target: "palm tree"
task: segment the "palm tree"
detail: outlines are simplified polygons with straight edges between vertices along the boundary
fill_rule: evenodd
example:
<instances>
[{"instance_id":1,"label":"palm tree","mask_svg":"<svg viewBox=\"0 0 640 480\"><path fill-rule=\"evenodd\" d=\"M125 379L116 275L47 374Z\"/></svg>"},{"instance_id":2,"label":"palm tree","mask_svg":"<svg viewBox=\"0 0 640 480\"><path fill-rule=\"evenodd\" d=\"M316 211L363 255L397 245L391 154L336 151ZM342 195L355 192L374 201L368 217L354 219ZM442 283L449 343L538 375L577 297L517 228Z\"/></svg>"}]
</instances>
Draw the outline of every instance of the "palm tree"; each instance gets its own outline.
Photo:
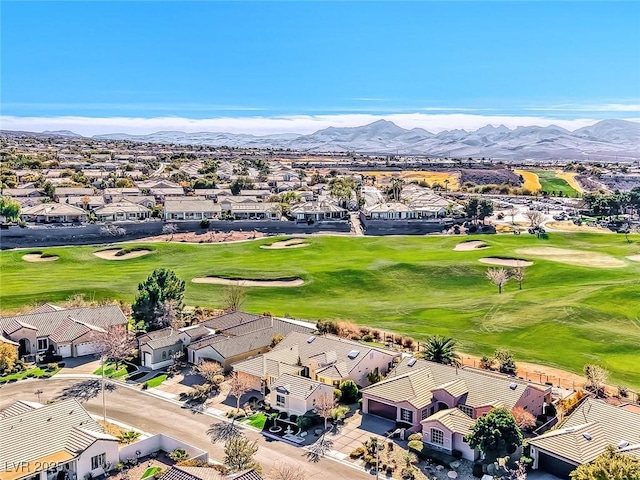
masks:
<instances>
[{"instance_id":1,"label":"palm tree","mask_svg":"<svg viewBox=\"0 0 640 480\"><path fill-rule=\"evenodd\" d=\"M455 351L457 344L455 340L449 337L445 337L438 335L434 335L428 339L426 343L423 344L424 352L424 358L427 360L447 365L461 366L461 358Z\"/></svg>"}]
</instances>

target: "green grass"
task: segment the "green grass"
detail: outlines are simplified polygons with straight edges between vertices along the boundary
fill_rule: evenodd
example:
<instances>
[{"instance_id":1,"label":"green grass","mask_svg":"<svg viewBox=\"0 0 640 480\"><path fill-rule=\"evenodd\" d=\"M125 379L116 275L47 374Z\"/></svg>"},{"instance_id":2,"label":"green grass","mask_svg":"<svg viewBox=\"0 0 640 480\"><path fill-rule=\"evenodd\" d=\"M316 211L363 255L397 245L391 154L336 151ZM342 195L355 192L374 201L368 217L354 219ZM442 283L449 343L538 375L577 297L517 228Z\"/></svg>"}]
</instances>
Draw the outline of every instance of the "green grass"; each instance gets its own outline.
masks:
<instances>
[{"instance_id":1,"label":"green grass","mask_svg":"<svg viewBox=\"0 0 640 480\"><path fill-rule=\"evenodd\" d=\"M162 374L157 376L156 376L151 379L144 382L145 388L155 388L162 384L167 378L167 374Z\"/></svg>"},{"instance_id":2,"label":"green grass","mask_svg":"<svg viewBox=\"0 0 640 480\"><path fill-rule=\"evenodd\" d=\"M538 171L532 172L538 175L539 181L541 185L541 190L551 194L555 191L555 196L560 196L560 192L562 192L562 196L567 197L578 197L581 195L574 188L570 186L566 180L557 177L555 173L556 172L544 170L542 171Z\"/></svg>"},{"instance_id":3,"label":"green grass","mask_svg":"<svg viewBox=\"0 0 640 480\"><path fill-rule=\"evenodd\" d=\"M49 378L59 372L61 368L57 368L54 370L49 370L45 368L37 367L33 367L33 368L20 372L4 376L0 376L0 383L4 383L12 381L15 381L27 378Z\"/></svg>"},{"instance_id":4,"label":"green grass","mask_svg":"<svg viewBox=\"0 0 640 480\"><path fill-rule=\"evenodd\" d=\"M123 364L121 364L117 371L115 368L115 363L105 363L104 376L111 378L118 378L127 375L128 372L126 366ZM102 375L102 367L100 367L92 373L95 375Z\"/></svg>"},{"instance_id":5,"label":"green grass","mask_svg":"<svg viewBox=\"0 0 640 480\"><path fill-rule=\"evenodd\" d=\"M303 249L267 250L258 247L273 242L273 238L234 244L188 244L164 242L152 245L155 254L118 262L102 260L92 254L98 247L47 248L48 252L59 255L59 261L48 263L28 263L20 259L24 251L5 251L0 253L2 309L16 309L35 302L60 302L79 292L92 300L111 298L132 302L138 286L155 268L168 267L186 281L185 304L216 307L223 305L225 286L190 283L191 278L212 275L227 277L262 278L302 277L306 285L294 288L247 288L246 311L307 319L345 319L423 340L432 334L449 335L460 341L462 351L478 355L490 354L499 345L513 350L516 360L545 364L579 373L586 362L598 362L611 371L611 383L640 388L640 263L626 260L626 256L640 253L640 235L630 235L631 244L620 235L552 233L547 240L530 235L498 235L481 237L491 248L476 251L454 252L452 247L469 237L419 236L381 237L309 237L310 246ZM519 254L515 250L535 246L548 246L604 253L625 261L624 268L598 269L574 266ZM514 281L507 284L503 295L485 279L486 266L477 262L483 256L524 257L535 262L527 271L522 292Z\"/></svg>"},{"instance_id":6,"label":"green grass","mask_svg":"<svg viewBox=\"0 0 640 480\"><path fill-rule=\"evenodd\" d=\"M262 430L267 420L267 416L264 413L260 412L252 415L241 420L242 423L245 423L257 429Z\"/></svg>"},{"instance_id":7,"label":"green grass","mask_svg":"<svg viewBox=\"0 0 640 480\"><path fill-rule=\"evenodd\" d=\"M152 477L156 474L162 471L162 467L150 467L145 470L145 471L141 477L141 480L143 480L147 478Z\"/></svg>"}]
</instances>

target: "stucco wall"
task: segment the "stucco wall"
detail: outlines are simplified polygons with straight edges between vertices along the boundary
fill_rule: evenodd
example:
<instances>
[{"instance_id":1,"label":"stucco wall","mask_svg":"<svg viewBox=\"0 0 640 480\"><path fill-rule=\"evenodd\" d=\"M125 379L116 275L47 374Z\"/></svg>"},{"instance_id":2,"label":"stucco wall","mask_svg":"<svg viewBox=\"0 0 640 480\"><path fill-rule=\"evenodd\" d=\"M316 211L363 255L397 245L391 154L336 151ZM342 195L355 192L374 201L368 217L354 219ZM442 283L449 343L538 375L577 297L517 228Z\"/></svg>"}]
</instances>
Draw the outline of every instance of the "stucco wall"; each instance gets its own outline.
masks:
<instances>
[{"instance_id":1,"label":"stucco wall","mask_svg":"<svg viewBox=\"0 0 640 480\"><path fill-rule=\"evenodd\" d=\"M158 434L151 437L121 447L119 451L119 457L120 461L126 461L127 458L135 458L138 450L142 457L161 450L166 452L170 452L178 448L184 449L189 455L191 459L208 461L208 453L205 451L186 443L164 434Z\"/></svg>"},{"instance_id":2,"label":"stucco wall","mask_svg":"<svg viewBox=\"0 0 640 480\"><path fill-rule=\"evenodd\" d=\"M97 440L78 457L77 464L77 472L78 480L84 480L85 475L91 473L94 477L103 474L102 467L94 470L91 469L91 458L97 455L104 453L106 454L106 461L113 469L119 460L118 451L118 442L115 440Z\"/></svg>"}]
</instances>

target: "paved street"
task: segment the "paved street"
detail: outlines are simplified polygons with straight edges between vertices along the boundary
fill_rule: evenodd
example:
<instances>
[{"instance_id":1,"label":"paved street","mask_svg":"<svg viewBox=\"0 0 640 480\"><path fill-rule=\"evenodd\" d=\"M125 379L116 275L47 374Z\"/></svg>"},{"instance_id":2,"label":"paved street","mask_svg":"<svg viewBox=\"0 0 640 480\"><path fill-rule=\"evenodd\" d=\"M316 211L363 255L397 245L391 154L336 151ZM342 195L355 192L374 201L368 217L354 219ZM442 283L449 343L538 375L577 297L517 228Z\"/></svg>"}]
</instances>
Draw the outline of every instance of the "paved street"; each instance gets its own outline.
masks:
<instances>
[{"instance_id":1,"label":"paved street","mask_svg":"<svg viewBox=\"0 0 640 480\"><path fill-rule=\"evenodd\" d=\"M107 417L150 433L164 433L173 436L197 447L207 450L212 458L222 460L224 454L222 444L212 445L206 434L207 427L216 419L205 415L193 413L174 403L157 398L126 387L118 386L115 391L107 393ZM247 430L246 434L250 439L258 441L259 449L255 457L267 473L278 460L298 464L305 472L305 479L346 479L354 480L370 478L366 473L339 462L323 458L317 463L308 462L304 450L276 441L267 442L261 435L252 430ZM5 385L0 390L0 409L5 408L18 399L37 401L34 392L39 389L45 392L41 395L42 403L59 395L63 389L82 380L65 378L47 380L27 380ZM102 415L101 397L98 396L87 401L84 405L90 413Z\"/></svg>"}]
</instances>

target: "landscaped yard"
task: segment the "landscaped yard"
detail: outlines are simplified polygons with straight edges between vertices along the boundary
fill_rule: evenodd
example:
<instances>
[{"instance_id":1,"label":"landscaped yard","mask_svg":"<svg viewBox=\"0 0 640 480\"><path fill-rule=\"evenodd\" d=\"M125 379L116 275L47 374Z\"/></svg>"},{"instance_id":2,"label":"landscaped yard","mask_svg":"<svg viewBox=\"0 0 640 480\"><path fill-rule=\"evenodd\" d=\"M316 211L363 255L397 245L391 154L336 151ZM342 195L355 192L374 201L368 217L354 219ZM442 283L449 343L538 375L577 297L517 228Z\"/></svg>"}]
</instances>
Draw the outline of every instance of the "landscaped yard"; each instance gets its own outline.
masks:
<instances>
[{"instance_id":1,"label":"landscaped yard","mask_svg":"<svg viewBox=\"0 0 640 480\"><path fill-rule=\"evenodd\" d=\"M116 367L115 363L106 363L104 367L104 376L111 378L118 378L126 375L128 372L126 365L121 363L116 371ZM102 366L93 372L93 374L98 375L102 375L102 371L103 367Z\"/></svg>"},{"instance_id":2,"label":"landscaped yard","mask_svg":"<svg viewBox=\"0 0 640 480\"><path fill-rule=\"evenodd\" d=\"M152 244L155 254L119 262L105 262L92 255L99 247L74 247L46 249L60 257L56 262L29 263L22 260L23 251L0 252L1 288L4 309L18 308L37 301L60 302L74 294L85 293L89 299L114 298L132 302L138 286L155 268L168 267L187 282L185 304L218 307L224 302L224 285L194 284L190 279L212 275L261 279L299 277L306 281L301 287L247 287L246 311L307 319L345 319L420 339L432 334L449 335L461 341L463 351L479 355L491 354L498 345L512 349L517 360L546 364L579 373L586 362L600 363L612 372L610 383L640 388L640 344L638 279L640 275L640 264L625 257L640 254L640 235L631 235L629 244L622 235L552 233L547 240L530 235L498 235L477 237L490 247L482 250L453 251L454 246L471 237L340 237L320 236L308 237L309 248L261 250L260 245L274 242L273 237L243 244L195 245L168 242ZM522 291L515 282L508 283L502 295L484 278L488 267L477 260L486 257L522 257L535 263L527 269ZM550 257L517 252L534 247L550 247L603 255L621 266L612 268L573 265Z\"/></svg>"},{"instance_id":3,"label":"landscaped yard","mask_svg":"<svg viewBox=\"0 0 640 480\"><path fill-rule=\"evenodd\" d=\"M260 430L262 430L267 420L267 416L262 412L258 412L248 417L241 419L240 421Z\"/></svg>"},{"instance_id":4,"label":"landscaped yard","mask_svg":"<svg viewBox=\"0 0 640 480\"><path fill-rule=\"evenodd\" d=\"M44 368L36 366L27 370L20 372L4 376L0 376L0 383L4 383L8 382L15 381L27 378L48 378L60 371L61 367L58 367L54 369Z\"/></svg>"},{"instance_id":5,"label":"landscaped yard","mask_svg":"<svg viewBox=\"0 0 640 480\"><path fill-rule=\"evenodd\" d=\"M145 389L146 388L155 388L162 384L167 378L167 374L159 374L143 383Z\"/></svg>"}]
</instances>

